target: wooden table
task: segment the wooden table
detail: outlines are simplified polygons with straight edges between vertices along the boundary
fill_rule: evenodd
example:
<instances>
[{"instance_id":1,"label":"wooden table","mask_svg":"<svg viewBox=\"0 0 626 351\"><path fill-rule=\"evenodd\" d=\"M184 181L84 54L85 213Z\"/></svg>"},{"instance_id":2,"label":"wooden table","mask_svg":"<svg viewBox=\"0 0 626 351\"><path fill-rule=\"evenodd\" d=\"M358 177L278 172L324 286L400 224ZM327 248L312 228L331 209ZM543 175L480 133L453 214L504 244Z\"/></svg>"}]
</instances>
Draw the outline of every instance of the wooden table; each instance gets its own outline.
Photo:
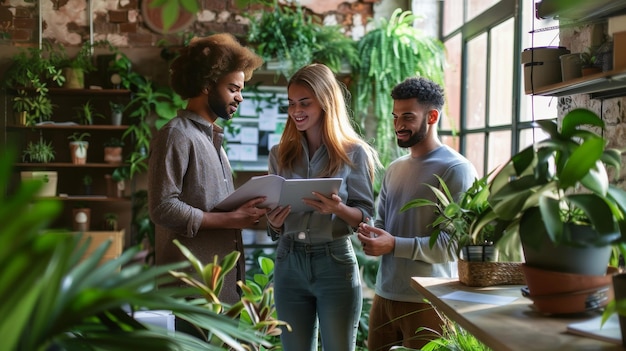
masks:
<instances>
[{"instance_id":1,"label":"wooden table","mask_svg":"<svg viewBox=\"0 0 626 351\"><path fill-rule=\"evenodd\" d=\"M526 351L535 350L539 351L608 350L624 350L621 345L566 333L567 324L583 321L598 316L600 312L589 312L571 317L562 317L546 316L533 310L532 301L522 296L520 290L522 286L516 285L484 287L469 287L462 284L456 279L413 277L411 281L412 287L427 298L435 307L449 318L453 320L483 343L495 351ZM458 294L462 292L470 293L470 297L488 297L483 294L494 295L493 299L509 299L512 301L504 304L494 304L459 300L441 297L451 293Z\"/></svg>"}]
</instances>

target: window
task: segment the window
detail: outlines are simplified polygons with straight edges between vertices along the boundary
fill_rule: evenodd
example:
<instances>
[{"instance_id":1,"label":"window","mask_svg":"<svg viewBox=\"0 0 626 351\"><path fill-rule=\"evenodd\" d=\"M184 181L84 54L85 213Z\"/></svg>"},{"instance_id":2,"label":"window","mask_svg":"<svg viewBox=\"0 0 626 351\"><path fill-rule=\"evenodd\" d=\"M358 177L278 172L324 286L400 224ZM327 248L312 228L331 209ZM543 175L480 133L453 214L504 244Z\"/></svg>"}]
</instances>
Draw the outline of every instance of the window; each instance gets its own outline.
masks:
<instances>
[{"instance_id":1,"label":"window","mask_svg":"<svg viewBox=\"0 0 626 351\"><path fill-rule=\"evenodd\" d=\"M558 26L556 21L537 20L534 15L534 2L529 0L442 0L440 30L447 52L447 65L445 83L447 106L440 128L440 134L443 142L460 151L474 164L481 176L493 170L508 160L513 153L543 138L531 123L535 120L557 118L556 98L525 95L520 57L522 49L530 47L558 45Z\"/></svg>"}]
</instances>

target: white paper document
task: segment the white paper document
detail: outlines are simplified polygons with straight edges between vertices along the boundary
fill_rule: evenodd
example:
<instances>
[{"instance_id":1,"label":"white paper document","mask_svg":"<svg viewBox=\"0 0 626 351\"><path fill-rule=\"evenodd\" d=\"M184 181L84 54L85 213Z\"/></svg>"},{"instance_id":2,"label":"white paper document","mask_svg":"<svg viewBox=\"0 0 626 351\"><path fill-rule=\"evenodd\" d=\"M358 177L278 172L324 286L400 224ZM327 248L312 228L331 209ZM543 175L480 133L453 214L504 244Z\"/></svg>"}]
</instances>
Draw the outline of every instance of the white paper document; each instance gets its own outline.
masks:
<instances>
[{"instance_id":1,"label":"white paper document","mask_svg":"<svg viewBox=\"0 0 626 351\"><path fill-rule=\"evenodd\" d=\"M622 341L619 319L617 314L613 314L602 326L601 322L602 316L598 316L581 322L570 323L567 327L567 332L574 334L588 337L621 345Z\"/></svg>"},{"instance_id":2,"label":"white paper document","mask_svg":"<svg viewBox=\"0 0 626 351\"><path fill-rule=\"evenodd\" d=\"M275 175L266 175L262 176L253 177L214 207L217 210L230 211L240 206L251 199L262 196L267 197L265 202L257 207L272 207L291 205L291 212L301 212L312 211L313 208L303 203L302 198L316 199L311 192L317 192L329 197L333 193L338 193L343 178L322 178L300 179L288 179Z\"/></svg>"},{"instance_id":3,"label":"white paper document","mask_svg":"<svg viewBox=\"0 0 626 351\"><path fill-rule=\"evenodd\" d=\"M451 293L441 296L442 299L449 299L470 302L487 304L498 305L505 305L514 301L518 298L516 297L499 296L488 294L473 293L471 292L456 291Z\"/></svg>"}]
</instances>

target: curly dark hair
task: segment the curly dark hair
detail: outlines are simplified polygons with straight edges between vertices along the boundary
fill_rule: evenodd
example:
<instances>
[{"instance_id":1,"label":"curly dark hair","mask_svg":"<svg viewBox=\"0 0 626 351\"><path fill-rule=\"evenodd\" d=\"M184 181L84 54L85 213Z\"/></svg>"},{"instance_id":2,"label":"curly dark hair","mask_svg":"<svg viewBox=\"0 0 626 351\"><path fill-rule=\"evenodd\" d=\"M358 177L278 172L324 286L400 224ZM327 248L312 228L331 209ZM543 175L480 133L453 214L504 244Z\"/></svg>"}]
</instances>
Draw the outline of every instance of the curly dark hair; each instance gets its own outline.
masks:
<instances>
[{"instance_id":1,"label":"curly dark hair","mask_svg":"<svg viewBox=\"0 0 626 351\"><path fill-rule=\"evenodd\" d=\"M391 95L394 100L399 100L415 98L422 104L429 106L434 109L441 110L444 104L444 90L437 83L422 77L409 77L402 82L396 85L392 90Z\"/></svg>"},{"instance_id":2,"label":"curly dark hair","mask_svg":"<svg viewBox=\"0 0 626 351\"><path fill-rule=\"evenodd\" d=\"M263 64L262 58L249 49L241 45L234 36L228 33L221 33L201 38L193 38L188 45L180 50L180 55L170 64L170 84L173 90L184 99L198 96L205 87L215 85L220 78L229 73L243 70L246 82L252 77L252 73Z\"/></svg>"}]
</instances>

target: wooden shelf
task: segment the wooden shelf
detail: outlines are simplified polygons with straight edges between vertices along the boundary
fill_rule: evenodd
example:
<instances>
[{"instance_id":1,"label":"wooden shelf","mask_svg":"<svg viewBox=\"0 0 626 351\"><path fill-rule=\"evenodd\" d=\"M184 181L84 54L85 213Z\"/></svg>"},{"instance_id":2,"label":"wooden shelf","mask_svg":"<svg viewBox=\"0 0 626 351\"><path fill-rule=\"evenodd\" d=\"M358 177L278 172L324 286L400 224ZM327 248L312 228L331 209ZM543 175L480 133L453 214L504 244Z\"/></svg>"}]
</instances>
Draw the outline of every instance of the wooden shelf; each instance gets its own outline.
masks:
<instances>
[{"instance_id":1,"label":"wooden shelf","mask_svg":"<svg viewBox=\"0 0 626 351\"><path fill-rule=\"evenodd\" d=\"M549 96L563 96L587 93L594 99L601 99L626 96L626 69L619 69L595 74L566 81L550 85L535 89L532 95Z\"/></svg>"},{"instance_id":2,"label":"wooden shelf","mask_svg":"<svg viewBox=\"0 0 626 351\"><path fill-rule=\"evenodd\" d=\"M127 164L121 163L88 163L84 164L62 163L15 163L14 167L21 168L118 168Z\"/></svg>"},{"instance_id":3,"label":"wooden shelf","mask_svg":"<svg viewBox=\"0 0 626 351\"><path fill-rule=\"evenodd\" d=\"M113 202L128 201L132 200L128 197L109 197L103 196L71 195L67 195L69 196L64 196L50 197L46 199L56 199L56 200L72 202L72 201L89 202Z\"/></svg>"},{"instance_id":4,"label":"wooden shelf","mask_svg":"<svg viewBox=\"0 0 626 351\"><path fill-rule=\"evenodd\" d=\"M82 125L78 124L74 125L69 125L59 124L55 125L49 124L43 125L30 126L16 125L8 125L6 129L13 130L73 130L88 130L111 131L124 131L130 127L127 125L121 125L117 126L113 125Z\"/></svg>"}]
</instances>

